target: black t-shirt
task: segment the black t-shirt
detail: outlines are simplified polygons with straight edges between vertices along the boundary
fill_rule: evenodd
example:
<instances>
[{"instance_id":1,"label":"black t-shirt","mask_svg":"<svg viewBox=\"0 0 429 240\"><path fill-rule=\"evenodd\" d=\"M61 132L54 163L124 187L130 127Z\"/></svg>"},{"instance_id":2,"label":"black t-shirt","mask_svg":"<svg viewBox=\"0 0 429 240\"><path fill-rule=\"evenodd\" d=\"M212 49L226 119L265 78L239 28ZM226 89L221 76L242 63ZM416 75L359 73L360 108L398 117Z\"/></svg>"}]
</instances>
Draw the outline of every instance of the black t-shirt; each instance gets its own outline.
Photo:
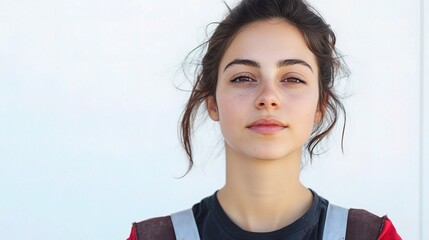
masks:
<instances>
[{"instance_id":1,"label":"black t-shirt","mask_svg":"<svg viewBox=\"0 0 429 240\"><path fill-rule=\"evenodd\" d=\"M192 209L193 211L198 228L200 238L204 240L290 240L294 240L309 239L313 240L322 239L326 213L328 205L328 201L317 195L313 190L313 202L309 210L300 218L291 224L273 232L267 232L261 233L245 231L235 224L226 214L222 208L217 198L216 193L204 199L199 203L194 205Z\"/></svg>"}]
</instances>

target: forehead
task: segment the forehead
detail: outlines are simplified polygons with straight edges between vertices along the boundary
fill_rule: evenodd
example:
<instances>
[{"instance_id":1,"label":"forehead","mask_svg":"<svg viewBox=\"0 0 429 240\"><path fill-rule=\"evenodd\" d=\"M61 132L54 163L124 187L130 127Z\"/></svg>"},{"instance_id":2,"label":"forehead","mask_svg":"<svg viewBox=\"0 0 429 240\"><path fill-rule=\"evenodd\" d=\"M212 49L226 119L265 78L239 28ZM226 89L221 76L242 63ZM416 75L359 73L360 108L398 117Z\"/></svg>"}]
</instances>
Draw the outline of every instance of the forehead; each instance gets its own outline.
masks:
<instances>
[{"instance_id":1,"label":"forehead","mask_svg":"<svg viewBox=\"0 0 429 240\"><path fill-rule=\"evenodd\" d=\"M300 59L309 63L316 72L318 71L317 62L315 56L308 47L303 35L297 27L286 21L281 19L270 19L272 20L257 21L249 24L240 29L232 41L231 44L226 51L221 61L219 70L224 68L228 62L238 58L255 60L262 63L260 65L276 63L280 60L287 59Z\"/></svg>"}]
</instances>

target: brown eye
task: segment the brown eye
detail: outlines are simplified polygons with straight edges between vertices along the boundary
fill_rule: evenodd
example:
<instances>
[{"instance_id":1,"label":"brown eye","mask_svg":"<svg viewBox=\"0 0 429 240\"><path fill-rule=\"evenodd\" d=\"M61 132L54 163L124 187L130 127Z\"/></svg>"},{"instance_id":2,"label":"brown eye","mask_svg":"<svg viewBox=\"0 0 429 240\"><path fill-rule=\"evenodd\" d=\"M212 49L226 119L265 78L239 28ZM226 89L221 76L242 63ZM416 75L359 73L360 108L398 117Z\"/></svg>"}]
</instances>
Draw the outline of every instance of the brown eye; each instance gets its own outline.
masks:
<instances>
[{"instance_id":1,"label":"brown eye","mask_svg":"<svg viewBox=\"0 0 429 240\"><path fill-rule=\"evenodd\" d=\"M283 82L294 84L305 84L306 82L298 78L294 77L289 77L285 79L284 78Z\"/></svg>"},{"instance_id":2,"label":"brown eye","mask_svg":"<svg viewBox=\"0 0 429 240\"><path fill-rule=\"evenodd\" d=\"M247 76L239 76L234 78L230 81L233 83L237 83L237 84L249 82L253 82L255 81L251 78Z\"/></svg>"}]
</instances>

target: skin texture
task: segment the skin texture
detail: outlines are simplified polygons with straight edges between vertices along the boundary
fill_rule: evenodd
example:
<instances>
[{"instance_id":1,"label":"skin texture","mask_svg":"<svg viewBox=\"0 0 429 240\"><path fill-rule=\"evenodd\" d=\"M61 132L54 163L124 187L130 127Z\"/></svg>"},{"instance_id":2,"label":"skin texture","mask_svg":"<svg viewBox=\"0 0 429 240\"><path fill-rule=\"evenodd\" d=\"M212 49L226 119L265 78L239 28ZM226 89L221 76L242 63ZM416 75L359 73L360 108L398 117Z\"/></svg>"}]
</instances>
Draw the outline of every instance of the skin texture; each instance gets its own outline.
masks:
<instances>
[{"instance_id":1,"label":"skin texture","mask_svg":"<svg viewBox=\"0 0 429 240\"><path fill-rule=\"evenodd\" d=\"M309 49L300 31L290 23L280 19L253 22L242 28L232 42L221 61L218 71L218 80L215 98L210 96L206 102L209 115L212 120L219 122L221 131L225 141L226 165L226 184L218 193L219 200L226 213L237 225L246 230L256 232L264 232L276 230L288 225L303 215L310 207L312 200L311 193L299 180L302 147L308 139L315 123L319 120L318 103L318 67L315 56ZM268 123L255 124L255 121L268 121L276 120L277 124Z\"/></svg>"}]
</instances>

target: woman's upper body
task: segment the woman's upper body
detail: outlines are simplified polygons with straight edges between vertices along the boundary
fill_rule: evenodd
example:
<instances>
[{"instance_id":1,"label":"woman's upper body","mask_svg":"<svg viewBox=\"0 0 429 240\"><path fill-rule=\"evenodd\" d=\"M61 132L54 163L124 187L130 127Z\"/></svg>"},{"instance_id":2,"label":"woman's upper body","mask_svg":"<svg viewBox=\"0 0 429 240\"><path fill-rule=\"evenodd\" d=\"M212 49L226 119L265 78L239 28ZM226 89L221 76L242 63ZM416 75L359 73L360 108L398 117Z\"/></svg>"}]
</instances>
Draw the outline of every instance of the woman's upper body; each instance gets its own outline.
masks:
<instances>
[{"instance_id":1,"label":"woman's upper body","mask_svg":"<svg viewBox=\"0 0 429 240\"><path fill-rule=\"evenodd\" d=\"M328 201L313 192L313 201L309 210L302 216L293 223L270 232L253 232L247 231L241 228L232 221L224 211L215 194L202 200L200 203L194 205L192 209L200 238L204 240L216 240L220 239L225 240L259 240L263 239L270 240L322 239L327 211L328 205ZM346 240L380 239L387 240L399 240L400 238L391 222L386 216L380 217L361 209L350 209L348 215L346 234ZM174 230L170 216L155 218L133 224L131 235L127 240L174 240L176 239Z\"/></svg>"},{"instance_id":2,"label":"woman's upper body","mask_svg":"<svg viewBox=\"0 0 429 240\"><path fill-rule=\"evenodd\" d=\"M219 24L207 43L207 50L201 62L201 67L183 115L181 134L184 147L192 168L193 161L191 141L193 123L200 105L204 105L211 120L218 122L224 142L226 169L225 185L213 196L196 205L193 209L200 234L204 239L319 239L324 222L327 203L301 183L300 178L302 164L303 148L308 150L310 158L317 153L317 146L331 131L344 108L335 92L334 81L342 66L341 57L337 55L335 47L335 35L329 26L305 0L242 0ZM348 239L368 233L377 237L394 233L387 218L379 218L362 210L351 210L349 218ZM135 225L134 234L147 239L157 239L158 234L169 234L173 232L169 218L165 217L143 222Z\"/></svg>"}]
</instances>

